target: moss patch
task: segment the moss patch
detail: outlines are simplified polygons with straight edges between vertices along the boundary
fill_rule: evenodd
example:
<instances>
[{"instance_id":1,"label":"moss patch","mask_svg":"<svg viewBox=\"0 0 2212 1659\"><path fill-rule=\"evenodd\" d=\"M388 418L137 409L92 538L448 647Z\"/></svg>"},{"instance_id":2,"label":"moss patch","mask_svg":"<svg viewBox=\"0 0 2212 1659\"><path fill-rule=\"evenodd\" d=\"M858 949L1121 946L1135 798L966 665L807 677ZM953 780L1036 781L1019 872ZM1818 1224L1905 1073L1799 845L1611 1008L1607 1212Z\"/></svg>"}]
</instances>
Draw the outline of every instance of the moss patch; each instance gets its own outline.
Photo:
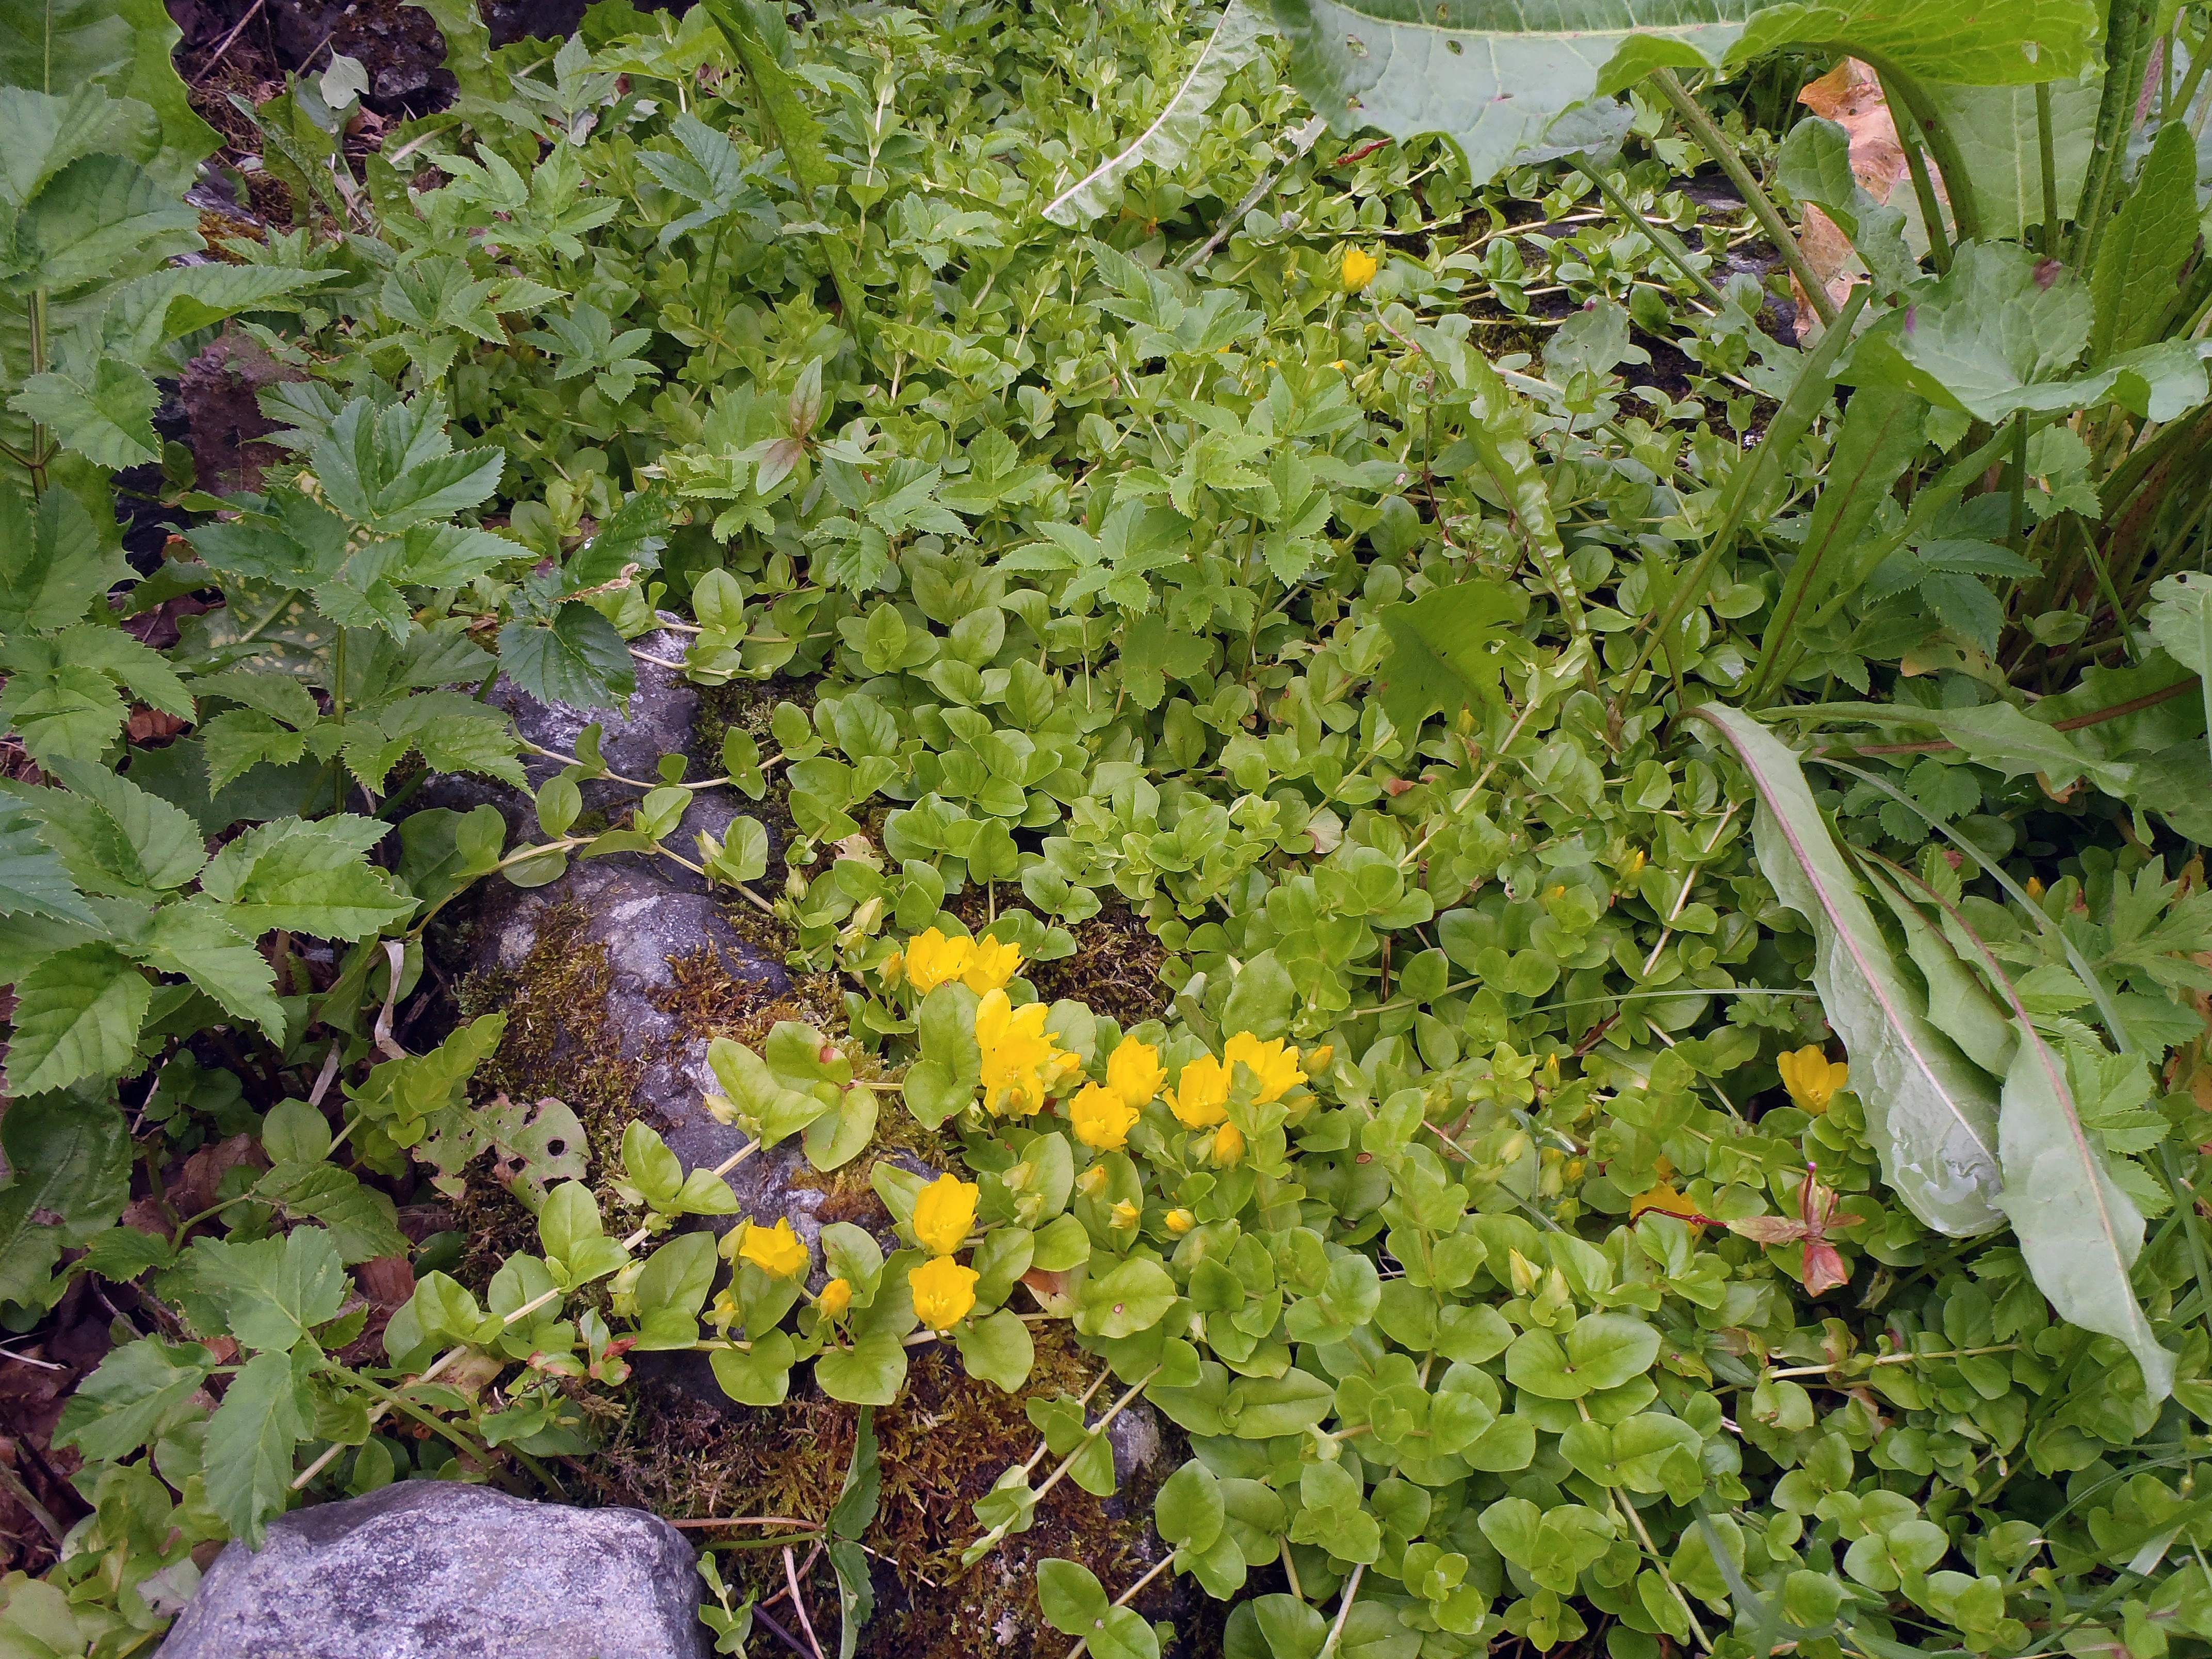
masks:
<instances>
[{"instance_id":1,"label":"moss patch","mask_svg":"<svg viewBox=\"0 0 2212 1659\"><path fill-rule=\"evenodd\" d=\"M1115 1593L1141 1577L1152 1563L1139 1553L1157 1486L1182 1461L1180 1437L1118 1494L1103 1500L1063 1480L1038 1507L1036 1525L970 1569L960 1566L959 1553L979 1532L971 1508L1009 1465L1024 1461L1040 1442L1023 1408L1027 1397L1082 1392L1100 1374L1100 1362L1079 1351L1062 1327L1042 1326L1030 1386L1018 1396L966 1377L956 1356L938 1346L917 1351L899 1400L875 1413L884 1486L876 1521L863 1541L874 1554L877 1611L860 1638L860 1659L975 1659L975 1655L1058 1653L1071 1644L1043 1626L1034 1591L1036 1564L1052 1556L1082 1560ZM662 1387L641 1389L636 1409L604 1451L577 1466L597 1503L637 1506L678 1521L733 1516L783 1516L817 1523L834 1504L854 1445L856 1408L805 1392L773 1411L738 1411L727 1417ZM1194 1605L1162 1575L1134 1604L1150 1618L1176 1617L1183 1654L1218 1653L1223 1608ZM768 1600L785 1585L780 1552L723 1548L724 1576ZM829 1650L837 1630L836 1588L826 1562L817 1561L802 1580L813 1627ZM730 1544L759 1528L694 1530L694 1541ZM769 1613L795 1632L787 1596Z\"/></svg>"},{"instance_id":2,"label":"moss patch","mask_svg":"<svg viewBox=\"0 0 2212 1659\"><path fill-rule=\"evenodd\" d=\"M1030 965L1025 973L1040 997L1048 1000L1070 997L1084 1000L1097 1013L1113 1018L1126 1030L1146 1020L1164 1017L1170 1002L1170 991L1158 976L1167 952L1147 928L1142 917L1114 902L1073 930L1078 949L1071 957Z\"/></svg>"}]
</instances>

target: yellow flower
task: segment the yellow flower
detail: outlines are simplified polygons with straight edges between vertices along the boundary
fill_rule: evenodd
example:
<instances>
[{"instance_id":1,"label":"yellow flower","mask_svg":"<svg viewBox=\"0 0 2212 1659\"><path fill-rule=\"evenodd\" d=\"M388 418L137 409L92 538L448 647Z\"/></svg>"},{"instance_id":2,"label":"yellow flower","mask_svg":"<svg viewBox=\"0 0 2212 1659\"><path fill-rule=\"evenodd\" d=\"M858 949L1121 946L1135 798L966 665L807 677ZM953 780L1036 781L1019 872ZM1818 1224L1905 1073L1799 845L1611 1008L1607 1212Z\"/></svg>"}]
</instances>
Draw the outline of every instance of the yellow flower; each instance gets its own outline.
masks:
<instances>
[{"instance_id":1,"label":"yellow flower","mask_svg":"<svg viewBox=\"0 0 2212 1659\"><path fill-rule=\"evenodd\" d=\"M1114 1206L1110 1213L1111 1225L1117 1230L1133 1228L1140 1218L1140 1208L1134 1201L1122 1200Z\"/></svg>"},{"instance_id":2,"label":"yellow flower","mask_svg":"<svg viewBox=\"0 0 2212 1659\"><path fill-rule=\"evenodd\" d=\"M904 956L903 975L918 995L926 995L939 985L959 978L968 971L974 954L974 941L964 938L948 939L933 926L908 940Z\"/></svg>"},{"instance_id":3,"label":"yellow flower","mask_svg":"<svg viewBox=\"0 0 2212 1659\"><path fill-rule=\"evenodd\" d=\"M1018 943L986 939L972 941L971 958L961 977L963 983L980 996L992 990L1002 989L1019 969L1023 954Z\"/></svg>"},{"instance_id":4,"label":"yellow flower","mask_svg":"<svg viewBox=\"0 0 2212 1659\"><path fill-rule=\"evenodd\" d=\"M1103 1151L1120 1150L1126 1143L1128 1130L1136 1121L1139 1112L1112 1089L1095 1083L1086 1085L1067 1105L1067 1113L1078 1139L1087 1146Z\"/></svg>"},{"instance_id":5,"label":"yellow flower","mask_svg":"<svg viewBox=\"0 0 2212 1659\"><path fill-rule=\"evenodd\" d=\"M1776 1061L1791 1101L1814 1116L1826 1113L1835 1091L1847 1086L1849 1072L1847 1062L1830 1061L1819 1046L1808 1046L1793 1053L1783 1054Z\"/></svg>"},{"instance_id":6,"label":"yellow flower","mask_svg":"<svg viewBox=\"0 0 2212 1659\"><path fill-rule=\"evenodd\" d=\"M1120 1096L1133 1111L1139 1112L1156 1097L1165 1079L1165 1069L1160 1065L1158 1048L1152 1045L1126 1037L1118 1044L1108 1061L1106 1086Z\"/></svg>"},{"instance_id":7,"label":"yellow flower","mask_svg":"<svg viewBox=\"0 0 2212 1659\"><path fill-rule=\"evenodd\" d=\"M1620 866L1620 873L1624 881L1632 881L1639 875L1646 862L1646 854L1643 849L1632 849Z\"/></svg>"},{"instance_id":8,"label":"yellow flower","mask_svg":"<svg viewBox=\"0 0 2212 1659\"><path fill-rule=\"evenodd\" d=\"M773 1277L787 1278L805 1272L810 1259L807 1247L794 1233L788 1219L781 1219L770 1230L748 1221L744 1227L744 1238L738 1253L743 1261L752 1263Z\"/></svg>"},{"instance_id":9,"label":"yellow flower","mask_svg":"<svg viewBox=\"0 0 2212 1659\"><path fill-rule=\"evenodd\" d=\"M1632 1197L1630 1212L1632 1221L1648 1211L1656 1211L1691 1221L1694 1231L1703 1231L1694 1219L1700 1213L1695 1204L1663 1178L1644 1193Z\"/></svg>"},{"instance_id":10,"label":"yellow flower","mask_svg":"<svg viewBox=\"0 0 2212 1659\"><path fill-rule=\"evenodd\" d=\"M1247 1145L1244 1134L1232 1123L1223 1123L1215 1133L1212 1148L1213 1162L1219 1166L1231 1166L1241 1161L1246 1152Z\"/></svg>"},{"instance_id":11,"label":"yellow flower","mask_svg":"<svg viewBox=\"0 0 2212 1659\"><path fill-rule=\"evenodd\" d=\"M1219 1061L1210 1055L1202 1055L1185 1065L1176 1086L1167 1091L1167 1099L1176 1117L1188 1128L1208 1128L1224 1121L1229 1076Z\"/></svg>"},{"instance_id":12,"label":"yellow flower","mask_svg":"<svg viewBox=\"0 0 2212 1659\"><path fill-rule=\"evenodd\" d=\"M1341 269L1344 290L1348 294L1360 292L1370 283L1379 270L1379 262L1371 255L1359 248L1351 248L1345 253Z\"/></svg>"},{"instance_id":13,"label":"yellow flower","mask_svg":"<svg viewBox=\"0 0 2212 1659\"><path fill-rule=\"evenodd\" d=\"M1041 1109L1048 1095L1070 1071L1079 1068L1080 1059L1054 1046L1054 1034L1043 1030L1048 1009L1040 1002L1013 1009L1002 989L983 993L976 1012L975 1034L981 1054L981 1074L986 1109L994 1115L1030 1115Z\"/></svg>"},{"instance_id":14,"label":"yellow flower","mask_svg":"<svg viewBox=\"0 0 2212 1659\"><path fill-rule=\"evenodd\" d=\"M1223 1068L1232 1076L1234 1066L1242 1063L1252 1072L1259 1085L1258 1102L1275 1103L1291 1088L1307 1080L1306 1073L1299 1068L1297 1051L1280 1040L1262 1042L1249 1031L1231 1036L1224 1045Z\"/></svg>"},{"instance_id":15,"label":"yellow flower","mask_svg":"<svg viewBox=\"0 0 2212 1659\"><path fill-rule=\"evenodd\" d=\"M975 1270L963 1266L949 1255L940 1255L908 1272L908 1281L913 1292L915 1311L922 1322L936 1332L945 1333L972 1310L975 1304L975 1286L981 1277Z\"/></svg>"},{"instance_id":16,"label":"yellow flower","mask_svg":"<svg viewBox=\"0 0 2212 1659\"><path fill-rule=\"evenodd\" d=\"M1334 1060L1334 1045L1324 1043L1307 1051L1301 1063L1310 1076L1326 1072Z\"/></svg>"},{"instance_id":17,"label":"yellow flower","mask_svg":"<svg viewBox=\"0 0 2212 1659\"><path fill-rule=\"evenodd\" d=\"M2030 897L2039 902L2045 895L2046 889L2039 878L2032 875L2025 884L2025 890Z\"/></svg>"},{"instance_id":18,"label":"yellow flower","mask_svg":"<svg viewBox=\"0 0 2212 1659\"><path fill-rule=\"evenodd\" d=\"M850 1310L853 1291L849 1281L840 1277L830 1280L818 1297L817 1305L823 1315L832 1320L842 1319Z\"/></svg>"},{"instance_id":19,"label":"yellow flower","mask_svg":"<svg viewBox=\"0 0 2212 1659\"><path fill-rule=\"evenodd\" d=\"M921 1190L912 1215L911 1226L917 1240L935 1255L946 1256L958 1250L975 1224L981 1188L947 1172Z\"/></svg>"}]
</instances>

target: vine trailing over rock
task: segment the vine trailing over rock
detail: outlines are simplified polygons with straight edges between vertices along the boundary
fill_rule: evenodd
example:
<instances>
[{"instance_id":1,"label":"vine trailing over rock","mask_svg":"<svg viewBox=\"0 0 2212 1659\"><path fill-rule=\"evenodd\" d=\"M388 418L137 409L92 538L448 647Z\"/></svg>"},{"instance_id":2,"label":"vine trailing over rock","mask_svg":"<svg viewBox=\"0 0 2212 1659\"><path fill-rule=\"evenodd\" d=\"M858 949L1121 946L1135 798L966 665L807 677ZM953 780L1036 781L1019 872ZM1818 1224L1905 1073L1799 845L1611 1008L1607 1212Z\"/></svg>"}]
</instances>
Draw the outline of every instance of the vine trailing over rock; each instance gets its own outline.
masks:
<instances>
[{"instance_id":1,"label":"vine trailing over rock","mask_svg":"<svg viewBox=\"0 0 2212 1659\"><path fill-rule=\"evenodd\" d=\"M472 12L440 4L459 99L349 154L359 67L337 63L252 112L296 221L210 249L179 193L211 150L152 17L0 4L0 107L22 138L0 170L0 963L13 989L0 1133L0 1321L37 1339L92 1294L115 1316L14 1498L52 1548L0 1585L0 1644L120 1659L158 1640L222 1540L258 1548L294 1505L434 1476L552 1493L630 1408L636 1355L684 1357L751 1411L823 1398L860 1413L843 1487L775 1543L819 1546L850 1659L875 1607L876 1419L940 1346L975 1388L1023 1395L1036 1449L974 1482L972 1530L938 1568L974 1571L1076 1489L1115 1493L1114 1425L1146 1403L1188 1442L1151 1505L1158 1564L1126 1584L1049 1560L1033 1616L1092 1654L1152 1656L1179 1634L1136 1603L1170 1572L1230 1604L1221 1641L1237 1659L1466 1655L1499 1641L1834 1659L2124 1647L2136 1659L2212 1639L2212 1589L2191 1471L2212 1406L2212 1276L2196 1193L2206 1133L2208 592L2205 317L2194 139L2212 25L2201 8L1720 6L1680 24L1626 9L1539 29L1290 2L1202 27L1134 9L785 15L746 0L666 17L602 0L572 40L490 49ZM580 866L726 898L821 992L808 1018L718 1019L665 1073L702 1096L695 1134L483 1095L526 1010L483 1006L412 1039L444 932L492 883L547 889ZM267 455L222 496L153 425L160 387L204 349L266 357ZM1681 76L1741 70L1783 50L1861 63L1893 119L1894 167L1819 116L1775 136ZM1139 920L1166 954L1157 1011L1054 979L1109 914ZM776 1585L709 1554L705 1620L726 1653L805 1589L787 1549ZM641 690L760 687L759 716L714 736L611 720ZM504 1216L495 1253L420 1225L417 1185ZM119 492L190 520L149 569L120 553ZM1769 237L1805 313L1787 325L1733 249ZM1085 1392L1031 1385L1052 1328L1101 1368ZM1739 206L1704 218L1677 177L1711 162ZM848 1208L778 1198L769 1164L831 1182Z\"/></svg>"}]
</instances>

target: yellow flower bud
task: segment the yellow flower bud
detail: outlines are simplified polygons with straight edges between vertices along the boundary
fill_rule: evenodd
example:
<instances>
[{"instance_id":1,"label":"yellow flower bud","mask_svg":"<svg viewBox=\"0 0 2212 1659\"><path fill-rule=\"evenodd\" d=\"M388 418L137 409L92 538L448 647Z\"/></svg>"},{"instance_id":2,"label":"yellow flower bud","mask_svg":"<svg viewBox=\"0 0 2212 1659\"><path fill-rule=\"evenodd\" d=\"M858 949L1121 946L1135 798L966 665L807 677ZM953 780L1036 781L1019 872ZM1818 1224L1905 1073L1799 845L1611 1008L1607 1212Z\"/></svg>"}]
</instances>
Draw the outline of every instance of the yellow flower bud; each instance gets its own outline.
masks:
<instances>
[{"instance_id":1,"label":"yellow flower bud","mask_svg":"<svg viewBox=\"0 0 2212 1659\"><path fill-rule=\"evenodd\" d=\"M1301 1062L1309 1076L1318 1075L1327 1071L1334 1060L1334 1044L1323 1043L1306 1051Z\"/></svg>"},{"instance_id":2,"label":"yellow flower bud","mask_svg":"<svg viewBox=\"0 0 2212 1659\"><path fill-rule=\"evenodd\" d=\"M824 1286L817 1299L817 1306L823 1315L832 1320L842 1319L850 1310L854 1289L848 1279L840 1277L830 1279Z\"/></svg>"},{"instance_id":3,"label":"yellow flower bud","mask_svg":"<svg viewBox=\"0 0 2212 1659\"><path fill-rule=\"evenodd\" d=\"M1177 1208L1169 1212L1164 1219L1170 1232L1177 1236L1186 1234L1193 1229L1196 1224L1194 1213L1186 1208Z\"/></svg>"},{"instance_id":4,"label":"yellow flower bud","mask_svg":"<svg viewBox=\"0 0 2212 1659\"><path fill-rule=\"evenodd\" d=\"M975 1270L963 1266L948 1255L940 1255L908 1272L908 1281L913 1292L916 1314L924 1324L940 1334L951 1328L975 1306L975 1287L981 1276Z\"/></svg>"},{"instance_id":5,"label":"yellow flower bud","mask_svg":"<svg viewBox=\"0 0 2212 1659\"><path fill-rule=\"evenodd\" d=\"M1095 1199L1103 1193L1109 1183L1108 1173L1103 1164L1094 1164L1078 1176L1075 1184L1078 1191L1085 1197Z\"/></svg>"},{"instance_id":6,"label":"yellow flower bud","mask_svg":"<svg viewBox=\"0 0 2212 1659\"><path fill-rule=\"evenodd\" d=\"M1134 1228L1139 1220L1141 1212L1139 1206L1134 1201L1122 1200L1114 1206L1110 1213L1111 1224L1116 1231Z\"/></svg>"},{"instance_id":7,"label":"yellow flower bud","mask_svg":"<svg viewBox=\"0 0 2212 1659\"><path fill-rule=\"evenodd\" d=\"M975 1224L980 1192L979 1185L963 1182L948 1172L922 1189L917 1198L910 1224L918 1242L937 1256L949 1255L959 1249Z\"/></svg>"},{"instance_id":8,"label":"yellow flower bud","mask_svg":"<svg viewBox=\"0 0 2212 1659\"><path fill-rule=\"evenodd\" d=\"M1533 1294L1544 1280L1543 1270L1529 1261L1516 1249L1509 1251L1509 1279L1515 1294L1524 1297Z\"/></svg>"},{"instance_id":9,"label":"yellow flower bud","mask_svg":"<svg viewBox=\"0 0 2212 1659\"><path fill-rule=\"evenodd\" d=\"M1246 1138L1234 1123L1224 1123L1215 1133L1212 1148L1212 1154L1214 1163L1224 1167L1234 1165L1242 1160L1247 1150Z\"/></svg>"},{"instance_id":10,"label":"yellow flower bud","mask_svg":"<svg viewBox=\"0 0 2212 1659\"><path fill-rule=\"evenodd\" d=\"M1379 269L1379 263L1372 255L1358 248L1347 249L1342 262L1341 273L1344 289L1347 294L1361 292L1373 279Z\"/></svg>"}]
</instances>

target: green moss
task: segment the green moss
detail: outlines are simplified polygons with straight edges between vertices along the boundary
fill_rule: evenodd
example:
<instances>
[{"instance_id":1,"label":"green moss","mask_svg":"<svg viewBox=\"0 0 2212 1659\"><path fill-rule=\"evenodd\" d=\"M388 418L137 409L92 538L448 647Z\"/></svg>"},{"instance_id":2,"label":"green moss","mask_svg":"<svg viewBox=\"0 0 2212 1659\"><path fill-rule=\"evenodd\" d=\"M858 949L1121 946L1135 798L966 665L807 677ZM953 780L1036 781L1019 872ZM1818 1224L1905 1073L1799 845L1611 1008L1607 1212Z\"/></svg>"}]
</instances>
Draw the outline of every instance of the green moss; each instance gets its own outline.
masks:
<instances>
[{"instance_id":1,"label":"green moss","mask_svg":"<svg viewBox=\"0 0 2212 1659\"><path fill-rule=\"evenodd\" d=\"M1057 1652L1067 1644L1044 1632L1034 1591L1036 1564L1053 1556L1083 1560L1111 1588L1133 1583L1150 1565L1139 1553L1158 1482L1181 1462L1179 1440L1125 1490L1103 1500L1063 1480L1041 1504L1035 1526L969 1569L958 1558L979 1529L971 1508L1009 1465L1026 1460L1039 1440L1023 1408L1028 1397L1083 1392L1098 1375L1099 1361L1079 1352L1062 1327L1042 1326L1030 1386L1014 1395L966 1376L955 1355L937 1346L917 1351L900 1399L875 1413L884 1486L876 1520L862 1541L876 1555L878 1610L860 1639L860 1659L973 1659L977 1654ZM665 1388L647 1388L618 1436L583 1469L597 1503L633 1504L679 1521L732 1516L781 1516L818 1522L834 1504L854 1449L856 1408L818 1397L796 1396L779 1408L723 1414ZM757 1528L696 1529L694 1540L721 1545L725 1577L768 1599L784 1587L781 1552L727 1548ZM1220 1610L1192 1611L1164 1576L1137 1603L1150 1618L1179 1613L1187 1653L1218 1652ZM802 1578L813 1627L829 1649L837 1626L836 1588L825 1562ZM770 1615L796 1632L786 1600Z\"/></svg>"}]
</instances>

